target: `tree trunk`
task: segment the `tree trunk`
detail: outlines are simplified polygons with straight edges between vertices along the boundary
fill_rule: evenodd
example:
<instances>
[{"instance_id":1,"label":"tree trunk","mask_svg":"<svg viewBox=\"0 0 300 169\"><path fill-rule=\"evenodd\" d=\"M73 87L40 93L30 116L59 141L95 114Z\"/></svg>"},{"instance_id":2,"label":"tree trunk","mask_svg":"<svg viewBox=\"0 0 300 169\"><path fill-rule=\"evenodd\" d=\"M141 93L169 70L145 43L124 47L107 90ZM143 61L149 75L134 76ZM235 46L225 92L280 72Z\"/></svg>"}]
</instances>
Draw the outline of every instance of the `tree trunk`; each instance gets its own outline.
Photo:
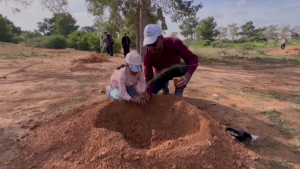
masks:
<instances>
[{"instance_id":1,"label":"tree trunk","mask_svg":"<svg viewBox=\"0 0 300 169\"><path fill-rule=\"evenodd\" d=\"M140 52L141 56L143 56L145 49L143 46L144 34L143 36L144 29L148 23L147 12L148 3L146 2L149 0L140 0L140 23L139 21L140 29L140 33L139 31L140 37Z\"/></svg>"},{"instance_id":2,"label":"tree trunk","mask_svg":"<svg viewBox=\"0 0 300 169\"><path fill-rule=\"evenodd\" d=\"M140 18L140 9L141 8L137 7L136 16L136 49L138 53L142 52L140 50L140 24L139 26Z\"/></svg>"}]
</instances>

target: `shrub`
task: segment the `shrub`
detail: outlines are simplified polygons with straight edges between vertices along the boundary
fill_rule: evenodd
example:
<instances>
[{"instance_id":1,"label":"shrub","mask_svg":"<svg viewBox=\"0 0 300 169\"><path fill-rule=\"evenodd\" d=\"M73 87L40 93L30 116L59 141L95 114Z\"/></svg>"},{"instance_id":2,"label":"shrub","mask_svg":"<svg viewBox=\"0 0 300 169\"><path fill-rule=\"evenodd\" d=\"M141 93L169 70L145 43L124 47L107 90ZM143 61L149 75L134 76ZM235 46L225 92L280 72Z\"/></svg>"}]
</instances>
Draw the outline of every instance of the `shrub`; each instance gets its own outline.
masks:
<instances>
[{"instance_id":1,"label":"shrub","mask_svg":"<svg viewBox=\"0 0 300 169\"><path fill-rule=\"evenodd\" d=\"M267 38L263 36L254 36L249 38L248 37L248 42L266 42L267 40Z\"/></svg>"},{"instance_id":2,"label":"shrub","mask_svg":"<svg viewBox=\"0 0 300 169\"><path fill-rule=\"evenodd\" d=\"M89 51L95 51L100 52L100 37L95 34L95 33L79 31L75 31L69 35L67 40L68 44L69 47L72 48L80 50Z\"/></svg>"},{"instance_id":3,"label":"shrub","mask_svg":"<svg viewBox=\"0 0 300 169\"><path fill-rule=\"evenodd\" d=\"M215 48L225 48L229 45L225 43L222 43L224 42L217 40L219 41L215 41L211 43L211 46Z\"/></svg>"},{"instance_id":4,"label":"shrub","mask_svg":"<svg viewBox=\"0 0 300 169\"><path fill-rule=\"evenodd\" d=\"M211 45L211 41L209 40L205 40L201 43L203 46L207 46Z\"/></svg>"},{"instance_id":5,"label":"shrub","mask_svg":"<svg viewBox=\"0 0 300 169\"><path fill-rule=\"evenodd\" d=\"M244 44L242 47L242 49L247 50L253 50L257 47L253 44L249 43L248 44Z\"/></svg>"},{"instance_id":6,"label":"shrub","mask_svg":"<svg viewBox=\"0 0 300 169\"><path fill-rule=\"evenodd\" d=\"M259 50L258 49L257 54L262 55L266 55L265 51Z\"/></svg>"},{"instance_id":7,"label":"shrub","mask_svg":"<svg viewBox=\"0 0 300 169\"><path fill-rule=\"evenodd\" d=\"M113 49L114 53L120 53L120 51L122 48L121 39L119 38L115 39L114 40L114 44Z\"/></svg>"},{"instance_id":8,"label":"shrub","mask_svg":"<svg viewBox=\"0 0 300 169\"><path fill-rule=\"evenodd\" d=\"M241 48L237 50L238 54L243 56L248 55L249 55L249 52L246 50Z\"/></svg>"},{"instance_id":9,"label":"shrub","mask_svg":"<svg viewBox=\"0 0 300 169\"><path fill-rule=\"evenodd\" d=\"M190 38L188 39L183 40L184 45L186 45L188 47L192 45L196 45L197 44L197 40Z\"/></svg>"},{"instance_id":10,"label":"shrub","mask_svg":"<svg viewBox=\"0 0 300 169\"><path fill-rule=\"evenodd\" d=\"M92 33L89 33L84 36L88 36L87 37L89 48L89 50L92 51L100 52L100 39L96 34Z\"/></svg>"},{"instance_id":11,"label":"shrub","mask_svg":"<svg viewBox=\"0 0 300 169\"><path fill-rule=\"evenodd\" d=\"M224 43L232 43L234 41L227 39L229 38L226 38L218 40Z\"/></svg>"},{"instance_id":12,"label":"shrub","mask_svg":"<svg viewBox=\"0 0 300 169\"><path fill-rule=\"evenodd\" d=\"M12 43L16 43L17 44L25 39L21 38L23 37L18 36L14 36L11 40Z\"/></svg>"},{"instance_id":13,"label":"shrub","mask_svg":"<svg viewBox=\"0 0 300 169\"><path fill-rule=\"evenodd\" d=\"M25 46L30 47L35 47L39 48L41 47L45 47L43 43L41 42L46 38L42 37L37 37L35 38L25 39Z\"/></svg>"},{"instance_id":14,"label":"shrub","mask_svg":"<svg viewBox=\"0 0 300 169\"><path fill-rule=\"evenodd\" d=\"M23 33L22 31L22 35L23 39L29 39L37 37L41 37L41 34L37 32L28 31L24 31Z\"/></svg>"},{"instance_id":15,"label":"shrub","mask_svg":"<svg viewBox=\"0 0 300 169\"><path fill-rule=\"evenodd\" d=\"M44 38L42 42L46 48L57 49L65 49L67 46L67 42L65 38L61 35L53 35L55 36L51 36Z\"/></svg>"},{"instance_id":16,"label":"shrub","mask_svg":"<svg viewBox=\"0 0 300 169\"><path fill-rule=\"evenodd\" d=\"M233 41L235 43L246 43L248 39L246 37L242 37Z\"/></svg>"}]
</instances>

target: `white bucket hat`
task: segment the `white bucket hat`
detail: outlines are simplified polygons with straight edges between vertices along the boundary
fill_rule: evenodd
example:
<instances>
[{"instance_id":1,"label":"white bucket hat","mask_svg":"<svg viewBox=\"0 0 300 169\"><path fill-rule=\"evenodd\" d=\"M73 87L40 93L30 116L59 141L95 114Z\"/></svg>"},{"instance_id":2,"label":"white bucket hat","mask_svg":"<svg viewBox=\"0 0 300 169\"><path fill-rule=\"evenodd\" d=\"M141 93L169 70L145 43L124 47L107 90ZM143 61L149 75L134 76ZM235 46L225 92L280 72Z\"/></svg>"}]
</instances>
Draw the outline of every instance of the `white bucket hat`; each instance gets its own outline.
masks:
<instances>
[{"instance_id":1,"label":"white bucket hat","mask_svg":"<svg viewBox=\"0 0 300 169\"><path fill-rule=\"evenodd\" d=\"M145 27L144 32L144 37L143 46L149 45L154 43L161 34L162 36L162 29L156 24L149 24Z\"/></svg>"},{"instance_id":2,"label":"white bucket hat","mask_svg":"<svg viewBox=\"0 0 300 169\"><path fill-rule=\"evenodd\" d=\"M130 69L134 72L141 72L142 70L141 66L142 64L142 57L136 52L131 52L127 54L125 60L127 64L128 62Z\"/></svg>"}]
</instances>

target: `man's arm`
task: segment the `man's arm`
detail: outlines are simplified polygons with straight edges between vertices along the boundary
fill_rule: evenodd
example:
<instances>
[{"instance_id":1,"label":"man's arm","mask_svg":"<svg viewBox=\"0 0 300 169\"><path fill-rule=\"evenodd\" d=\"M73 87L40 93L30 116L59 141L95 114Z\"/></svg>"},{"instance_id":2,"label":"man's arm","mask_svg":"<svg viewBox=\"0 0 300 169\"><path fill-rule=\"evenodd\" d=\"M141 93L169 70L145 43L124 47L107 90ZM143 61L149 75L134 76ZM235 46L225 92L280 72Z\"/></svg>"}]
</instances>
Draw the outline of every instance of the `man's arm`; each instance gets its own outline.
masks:
<instances>
[{"instance_id":1,"label":"man's arm","mask_svg":"<svg viewBox=\"0 0 300 169\"><path fill-rule=\"evenodd\" d=\"M146 81L148 85L146 86L148 86L147 90L148 94L151 94L152 92L153 84L152 80L154 77L154 75L152 65L150 58L152 56L150 56L148 51L147 48L144 54L143 63L143 68L145 76ZM151 84L148 84L149 83Z\"/></svg>"},{"instance_id":2,"label":"man's arm","mask_svg":"<svg viewBox=\"0 0 300 169\"><path fill-rule=\"evenodd\" d=\"M129 36L128 37L129 44L131 44L131 42Z\"/></svg>"},{"instance_id":3,"label":"man's arm","mask_svg":"<svg viewBox=\"0 0 300 169\"><path fill-rule=\"evenodd\" d=\"M190 76L188 77L190 78L198 66L198 56L194 54L183 44L181 40L177 39L175 39L174 42L175 49L177 50L179 56L185 61L188 66L187 69L186 76Z\"/></svg>"}]
</instances>

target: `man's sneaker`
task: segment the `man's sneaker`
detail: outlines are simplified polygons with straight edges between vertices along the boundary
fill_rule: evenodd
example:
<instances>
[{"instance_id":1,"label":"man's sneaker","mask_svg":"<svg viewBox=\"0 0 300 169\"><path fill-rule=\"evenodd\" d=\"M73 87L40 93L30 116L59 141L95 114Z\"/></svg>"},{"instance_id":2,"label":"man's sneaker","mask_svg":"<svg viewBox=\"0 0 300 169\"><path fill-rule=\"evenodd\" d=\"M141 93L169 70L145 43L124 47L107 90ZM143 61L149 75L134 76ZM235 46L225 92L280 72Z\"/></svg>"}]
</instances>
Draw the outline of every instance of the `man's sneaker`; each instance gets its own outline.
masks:
<instances>
[{"instance_id":1,"label":"man's sneaker","mask_svg":"<svg viewBox=\"0 0 300 169\"><path fill-rule=\"evenodd\" d=\"M181 97L183 97L183 89L177 89L176 87L175 91L175 95Z\"/></svg>"},{"instance_id":2,"label":"man's sneaker","mask_svg":"<svg viewBox=\"0 0 300 169\"><path fill-rule=\"evenodd\" d=\"M163 93L163 95L169 95L169 89L167 85L166 87L165 87L162 89Z\"/></svg>"}]
</instances>

